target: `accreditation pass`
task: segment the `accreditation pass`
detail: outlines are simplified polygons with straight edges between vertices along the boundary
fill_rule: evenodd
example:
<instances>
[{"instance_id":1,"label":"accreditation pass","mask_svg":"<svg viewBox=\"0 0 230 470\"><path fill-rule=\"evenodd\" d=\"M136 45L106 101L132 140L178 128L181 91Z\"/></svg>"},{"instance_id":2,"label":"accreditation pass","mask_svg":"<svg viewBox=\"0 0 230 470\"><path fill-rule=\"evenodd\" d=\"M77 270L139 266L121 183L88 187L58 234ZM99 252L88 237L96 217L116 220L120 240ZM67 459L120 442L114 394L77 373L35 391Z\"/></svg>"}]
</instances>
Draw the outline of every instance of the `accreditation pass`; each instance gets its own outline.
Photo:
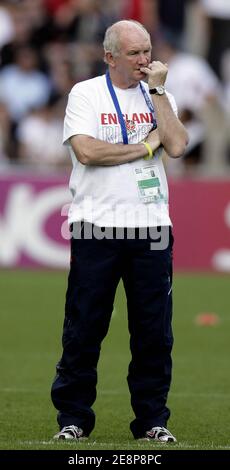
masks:
<instances>
[{"instance_id":1,"label":"accreditation pass","mask_svg":"<svg viewBox=\"0 0 230 470\"><path fill-rule=\"evenodd\" d=\"M160 188L160 180L159 171L155 164L150 166L140 167L134 169L140 199L143 203L156 202L159 198L160 193L161 195Z\"/></svg>"}]
</instances>

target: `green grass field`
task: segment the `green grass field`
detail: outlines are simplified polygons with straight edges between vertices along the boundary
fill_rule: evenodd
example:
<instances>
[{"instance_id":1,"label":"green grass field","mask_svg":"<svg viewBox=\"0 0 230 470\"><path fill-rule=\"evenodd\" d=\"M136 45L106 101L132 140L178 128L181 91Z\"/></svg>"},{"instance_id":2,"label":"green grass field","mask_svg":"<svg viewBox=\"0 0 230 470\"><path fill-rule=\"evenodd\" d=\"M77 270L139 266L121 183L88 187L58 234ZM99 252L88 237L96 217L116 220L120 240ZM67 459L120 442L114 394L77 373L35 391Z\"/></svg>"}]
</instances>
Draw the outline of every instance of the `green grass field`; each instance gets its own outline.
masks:
<instances>
[{"instance_id":1,"label":"green grass field","mask_svg":"<svg viewBox=\"0 0 230 470\"><path fill-rule=\"evenodd\" d=\"M52 441L53 434L57 431L56 412L50 401L50 385L55 372L55 365L61 353L61 334L67 274L62 272L0 271L1 308L0 317L0 372L1 376L0 395L1 408L0 449L77 449L98 450L152 449L152 443L134 441L129 430L129 423L133 418L126 379L129 357L125 296L121 284L117 293L115 308L109 333L103 344L99 368L98 396L94 408L97 415L96 426L88 441L83 443L56 443ZM230 327L229 280L226 276L181 274L174 277L174 368L173 381L169 399L171 417L168 427L177 437L179 443L170 445L154 444L155 449L214 449L230 449L230 374L229 370L230 350ZM198 326L195 322L195 317L201 312L213 312L219 315L220 321L215 325Z\"/></svg>"}]
</instances>

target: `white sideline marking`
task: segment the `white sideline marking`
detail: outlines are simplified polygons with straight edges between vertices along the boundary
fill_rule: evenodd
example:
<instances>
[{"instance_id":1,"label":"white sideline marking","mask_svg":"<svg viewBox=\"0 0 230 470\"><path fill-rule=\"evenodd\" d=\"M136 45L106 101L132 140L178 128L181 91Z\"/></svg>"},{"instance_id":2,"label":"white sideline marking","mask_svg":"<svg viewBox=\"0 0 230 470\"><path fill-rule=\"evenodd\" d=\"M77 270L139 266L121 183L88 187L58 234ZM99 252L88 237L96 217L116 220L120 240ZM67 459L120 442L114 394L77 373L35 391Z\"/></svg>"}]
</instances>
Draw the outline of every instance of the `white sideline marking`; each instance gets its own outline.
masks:
<instances>
[{"instance_id":1,"label":"white sideline marking","mask_svg":"<svg viewBox=\"0 0 230 470\"><path fill-rule=\"evenodd\" d=\"M22 445L49 445L54 443L54 441L53 440L47 441L39 441L36 440L32 441L17 441L17 444Z\"/></svg>"},{"instance_id":2,"label":"white sideline marking","mask_svg":"<svg viewBox=\"0 0 230 470\"><path fill-rule=\"evenodd\" d=\"M30 446L37 445L50 445L63 444L63 441L59 441L52 439L48 441L41 441L37 440L31 441L17 441L16 444L21 445L26 445ZM64 445L72 445L77 443L78 447L79 446L82 444L90 446L92 446L96 444L96 441L86 442L73 440L71 441L64 441ZM107 443L104 445L113 445L113 443L111 444L107 444Z\"/></svg>"},{"instance_id":3,"label":"white sideline marking","mask_svg":"<svg viewBox=\"0 0 230 470\"><path fill-rule=\"evenodd\" d=\"M219 449L226 450L230 449L230 445L226 446L218 445L216 445L212 442L210 443L208 448L206 449L197 444L192 445L185 442L180 442L182 443L173 444L174 449L178 448L187 449L195 449L206 450L210 448L215 449ZM54 445L58 443L53 440L53 439L49 441L41 441L37 440L31 441L17 441L16 444L21 445L26 445L30 446L37 445ZM84 445L92 446L97 445L97 447L111 447L113 448L115 443L113 442L104 442L90 441L86 443L84 440ZM72 446L74 443L76 446L76 441L66 442L65 440L65 446L69 446L68 445ZM143 448L144 447L140 443L136 443L137 447ZM131 441L128 441L123 443L128 446L131 444ZM81 447L81 442L78 442L77 445ZM164 442L161 447L165 446ZM132 444L134 443L132 440Z\"/></svg>"}]
</instances>

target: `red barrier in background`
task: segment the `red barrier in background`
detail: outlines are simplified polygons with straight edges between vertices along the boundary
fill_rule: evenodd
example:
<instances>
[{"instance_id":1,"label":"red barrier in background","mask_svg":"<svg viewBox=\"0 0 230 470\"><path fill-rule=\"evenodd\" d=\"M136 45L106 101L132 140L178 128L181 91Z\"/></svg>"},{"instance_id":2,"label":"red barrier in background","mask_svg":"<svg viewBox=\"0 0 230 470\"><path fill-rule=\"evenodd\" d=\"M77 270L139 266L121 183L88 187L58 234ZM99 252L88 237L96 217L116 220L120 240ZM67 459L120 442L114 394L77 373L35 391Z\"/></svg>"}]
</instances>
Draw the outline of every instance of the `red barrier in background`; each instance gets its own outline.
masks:
<instances>
[{"instance_id":1,"label":"red barrier in background","mask_svg":"<svg viewBox=\"0 0 230 470\"><path fill-rule=\"evenodd\" d=\"M22 173L18 174L5 174L0 177L0 267L32 267L67 268L69 263L69 242L62 237L63 229L70 200L70 194L68 190L68 176L58 176L30 175ZM230 272L230 181L176 180L170 182L170 212L174 227L175 242L174 255L174 269Z\"/></svg>"},{"instance_id":2,"label":"red barrier in background","mask_svg":"<svg viewBox=\"0 0 230 470\"><path fill-rule=\"evenodd\" d=\"M175 269L188 270L213 270L230 272L230 181L186 180L170 181L170 214L173 221L175 238Z\"/></svg>"}]
</instances>

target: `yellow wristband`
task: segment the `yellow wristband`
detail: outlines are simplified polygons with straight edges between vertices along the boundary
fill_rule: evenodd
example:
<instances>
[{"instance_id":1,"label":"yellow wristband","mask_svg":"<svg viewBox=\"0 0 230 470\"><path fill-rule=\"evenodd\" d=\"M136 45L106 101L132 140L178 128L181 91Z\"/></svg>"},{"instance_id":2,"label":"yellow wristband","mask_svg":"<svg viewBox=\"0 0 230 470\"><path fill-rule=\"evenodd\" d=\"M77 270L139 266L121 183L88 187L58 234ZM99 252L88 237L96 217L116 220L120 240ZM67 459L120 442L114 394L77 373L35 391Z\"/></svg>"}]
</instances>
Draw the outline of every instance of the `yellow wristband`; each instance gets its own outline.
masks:
<instances>
[{"instance_id":1,"label":"yellow wristband","mask_svg":"<svg viewBox=\"0 0 230 470\"><path fill-rule=\"evenodd\" d=\"M142 142L145 146L148 152L148 156L147 154L144 158L145 160L149 160L149 159L153 158L153 152L149 143L145 142Z\"/></svg>"}]
</instances>

